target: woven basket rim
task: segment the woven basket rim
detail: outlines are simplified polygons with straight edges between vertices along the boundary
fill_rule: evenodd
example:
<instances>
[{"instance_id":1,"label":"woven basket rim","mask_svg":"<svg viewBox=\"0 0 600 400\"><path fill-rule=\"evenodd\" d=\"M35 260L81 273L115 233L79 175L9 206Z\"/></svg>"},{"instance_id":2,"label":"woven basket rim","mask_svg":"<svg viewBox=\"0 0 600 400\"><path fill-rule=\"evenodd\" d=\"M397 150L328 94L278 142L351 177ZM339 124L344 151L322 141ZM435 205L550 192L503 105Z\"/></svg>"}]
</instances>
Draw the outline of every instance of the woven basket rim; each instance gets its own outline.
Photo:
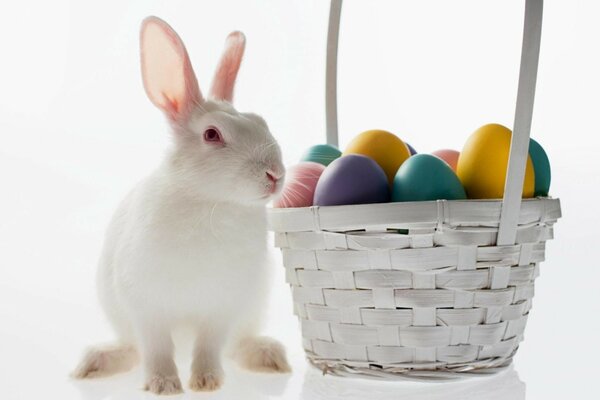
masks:
<instances>
[{"instance_id":1,"label":"woven basket rim","mask_svg":"<svg viewBox=\"0 0 600 400\"><path fill-rule=\"evenodd\" d=\"M317 205L305 207L298 207L276 208L271 205L267 207L268 212L277 214L278 213L283 213L287 214L295 211L302 212L313 209L328 209L332 210L346 208L353 208L357 209L366 208L385 208L394 207L401 208L409 206L422 205L434 205L439 203L460 204L470 203L475 204L475 203L502 204L503 200L501 199L477 199L449 200L442 199L438 200L414 201L390 202L342 205L322 206ZM549 196L545 197L539 196L534 198L526 198L522 199L522 203L530 203L542 201L553 201L560 202L560 199Z\"/></svg>"},{"instance_id":2,"label":"woven basket rim","mask_svg":"<svg viewBox=\"0 0 600 400\"><path fill-rule=\"evenodd\" d=\"M470 226L499 226L503 204L501 199L475 199L473 200L445 200L410 202L399 202L330 206L318 206L291 208L269 208L267 213L270 231L277 232L322 231L347 231L380 226L395 227L434 227L442 224ZM562 217L559 198L544 197L522 200L517 220L517 226L540 222L553 222Z\"/></svg>"}]
</instances>

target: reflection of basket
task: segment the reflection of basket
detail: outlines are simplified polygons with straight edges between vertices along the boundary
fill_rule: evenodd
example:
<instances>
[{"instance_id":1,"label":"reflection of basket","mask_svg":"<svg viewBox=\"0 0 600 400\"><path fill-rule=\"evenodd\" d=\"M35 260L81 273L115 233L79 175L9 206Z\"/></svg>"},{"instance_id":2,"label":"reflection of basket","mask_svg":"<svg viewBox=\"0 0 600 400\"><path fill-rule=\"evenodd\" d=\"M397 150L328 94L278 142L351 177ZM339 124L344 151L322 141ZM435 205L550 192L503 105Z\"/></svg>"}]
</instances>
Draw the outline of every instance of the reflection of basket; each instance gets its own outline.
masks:
<instances>
[{"instance_id":1,"label":"reflection of basket","mask_svg":"<svg viewBox=\"0 0 600 400\"><path fill-rule=\"evenodd\" d=\"M504 199L487 201L443 201L278 209L269 212L271 228L276 234L276 245L282 249L287 281L291 284L295 311L301 322L304 344L309 360L327 372L342 374L361 374L386 377L447 377L459 372L501 367L509 364L523 336L540 262L544 259L545 241L552 238L552 226L560 216L560 205L557 199L543 198L520 201L528 146L541 32L542 0L527 0L522 58L516 113ZM330 17L327 71L327 129L329 143L337 144L336 87L336 58L341 0L333 0Z\"/></svg>"}]
</instances>

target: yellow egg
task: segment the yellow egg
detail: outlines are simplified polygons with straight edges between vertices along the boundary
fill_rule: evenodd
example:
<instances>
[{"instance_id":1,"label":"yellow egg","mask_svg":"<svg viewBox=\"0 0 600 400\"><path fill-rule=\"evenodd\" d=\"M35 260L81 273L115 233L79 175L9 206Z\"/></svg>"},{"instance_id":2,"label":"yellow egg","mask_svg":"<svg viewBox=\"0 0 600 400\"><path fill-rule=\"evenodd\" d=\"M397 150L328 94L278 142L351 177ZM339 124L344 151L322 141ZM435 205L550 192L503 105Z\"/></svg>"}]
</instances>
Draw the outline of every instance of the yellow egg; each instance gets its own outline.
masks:
<instances>
[{"instance_id":1,"label":"yellow egg","mask_svg":"<svg viewBox=\"0 0 600 400\"><path fill-rule=\"evenodd\" d=\"M505 183L512 133L510 129L498 124L489 124L481 127L472 134L465 144L458 160L457 174L466 190L468 198L481 199L502 198L504 194ZM534 173L532 161L528 155L523 188L523 197L533 197L534 191Z\"/></svg>"},{"instance_id":2,"label":"yellow egg","mask_svg":"<svg viewBox=\"0 0 600 400\"><path fill-rule=\"evenodd\" d=\"M394 177L400 166L404 161L410 157L410 153L404 142L392 133L382 130L370 130L362 133L357 136L350 142L343 155L352 154L360 154L369 157L378 163L385 172L390 184L392 184Z\"/></svg>"}]
</instances>

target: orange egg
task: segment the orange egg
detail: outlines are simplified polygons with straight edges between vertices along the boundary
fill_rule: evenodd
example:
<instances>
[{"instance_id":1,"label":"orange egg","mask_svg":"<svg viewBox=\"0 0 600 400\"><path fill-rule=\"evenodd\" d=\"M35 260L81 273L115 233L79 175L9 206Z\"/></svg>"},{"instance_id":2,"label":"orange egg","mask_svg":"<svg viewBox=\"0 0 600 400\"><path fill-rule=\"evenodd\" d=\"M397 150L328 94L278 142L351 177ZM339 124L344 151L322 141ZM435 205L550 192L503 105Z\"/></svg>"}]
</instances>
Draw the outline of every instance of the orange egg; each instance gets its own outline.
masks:
<instances>
[{"instance_id":1,"label":"orange egg","mask_svg":"<svg viewBox=\"0 0 600 400\"><path fill-rule=\"evenodd\" d=\"M451 167L454 172L456 172L458 160L460 154L458 151L449 149L442 149L432 152L431 154L441 159L447 163Z\"/></svg>"},{"instance_id":2,"label":"orange egg","mask_svg":"<svg viewBox=\"0 0 600 400\"><path fill-rule=\"evenodd\" d=\"M400 166L404 161L410 157L410 151L403 141L392 133L382 130L370 130L362 133L355 137L348 145L343 155L352 154L358 154L366 156L374 160L384 171L390 184L393 182L394 177Z\"/></svg>"}]
</instances>

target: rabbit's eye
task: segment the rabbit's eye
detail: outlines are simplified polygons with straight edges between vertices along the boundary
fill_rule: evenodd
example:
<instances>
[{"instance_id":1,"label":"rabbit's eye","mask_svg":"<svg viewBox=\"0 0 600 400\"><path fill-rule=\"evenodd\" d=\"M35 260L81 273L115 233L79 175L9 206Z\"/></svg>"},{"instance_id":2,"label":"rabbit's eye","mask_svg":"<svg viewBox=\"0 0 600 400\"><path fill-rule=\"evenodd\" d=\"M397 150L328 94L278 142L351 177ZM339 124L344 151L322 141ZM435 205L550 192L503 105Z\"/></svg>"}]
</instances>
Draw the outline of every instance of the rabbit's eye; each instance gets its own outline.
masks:
<instances>
[{"instance_id":1,"label":"rabbit's eye","mask_svg":"<svg viewBox=\"0 0 600 400\"><path fill-rule=\"evenodd\" d=\"M222 137L220 133L216 128L212 127L211 127L207 129L206 129L203 136L205 141L208 142L223 143L223 141Z\"/></svg>"}]
</instances>

